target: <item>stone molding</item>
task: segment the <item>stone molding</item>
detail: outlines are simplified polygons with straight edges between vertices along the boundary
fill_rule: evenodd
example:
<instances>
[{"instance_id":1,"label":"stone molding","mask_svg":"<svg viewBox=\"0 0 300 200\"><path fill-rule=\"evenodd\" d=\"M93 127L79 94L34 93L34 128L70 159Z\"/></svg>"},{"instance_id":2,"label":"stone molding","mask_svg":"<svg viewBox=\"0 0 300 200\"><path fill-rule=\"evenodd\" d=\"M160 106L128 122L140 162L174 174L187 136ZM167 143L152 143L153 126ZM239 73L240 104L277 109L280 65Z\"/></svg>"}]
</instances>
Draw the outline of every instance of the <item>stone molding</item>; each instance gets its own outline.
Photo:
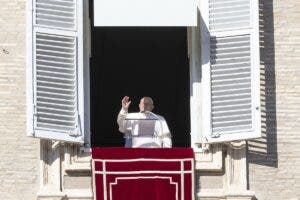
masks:
<instances>
[{"instance_id":1,"label":"stone molding","mask_svg":"<svg viewBox=\"0 0 300 200\"><path fill-rule=\"evenodd\" d=\"M41 149L40 156L40 188L36 198L39 200L92 200L93 198L92 183L90 188L80 189L82 188L66 189L64 187L63 182L64 175L67 175L69 171L75 172L87 171L91 171L91 167L90 163L91 157L89 152L81 151L80 145L54 142L45 140L41 140L40 145Z\"/></svg>"},{"instance_id":2,"label":"stone molding","mask_svg":"<svg viewBox=\"0 0 300 200\"><path fill-rule=\"evenodd\" d=\"M195 152L195 169L201 171L222 171L223 167L223 164L222 159L223 161L222 154L222 144L213 144L215 145L210 145L207 151L199 152Z\"/></svg>"}]
</instances>

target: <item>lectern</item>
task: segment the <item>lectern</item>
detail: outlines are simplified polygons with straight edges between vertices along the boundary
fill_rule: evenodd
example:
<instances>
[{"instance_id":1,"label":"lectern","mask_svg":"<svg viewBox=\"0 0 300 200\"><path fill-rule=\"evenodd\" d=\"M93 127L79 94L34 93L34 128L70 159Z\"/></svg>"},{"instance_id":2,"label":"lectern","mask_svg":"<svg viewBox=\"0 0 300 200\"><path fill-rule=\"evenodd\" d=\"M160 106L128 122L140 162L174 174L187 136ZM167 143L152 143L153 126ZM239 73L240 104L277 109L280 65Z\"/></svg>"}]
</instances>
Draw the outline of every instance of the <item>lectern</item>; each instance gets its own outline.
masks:
<instances>
[{"instance_id":1,"label":"lectern","mask_svg":"<svg viewBox=\"0 0 300 200\"><path fill-rule=\"evenodd\" d=\"M94 190L94 199L97 200L194 200L194 154L192 148L97 148L92 149L93 184Z\"/></svg>"}]
</instances>

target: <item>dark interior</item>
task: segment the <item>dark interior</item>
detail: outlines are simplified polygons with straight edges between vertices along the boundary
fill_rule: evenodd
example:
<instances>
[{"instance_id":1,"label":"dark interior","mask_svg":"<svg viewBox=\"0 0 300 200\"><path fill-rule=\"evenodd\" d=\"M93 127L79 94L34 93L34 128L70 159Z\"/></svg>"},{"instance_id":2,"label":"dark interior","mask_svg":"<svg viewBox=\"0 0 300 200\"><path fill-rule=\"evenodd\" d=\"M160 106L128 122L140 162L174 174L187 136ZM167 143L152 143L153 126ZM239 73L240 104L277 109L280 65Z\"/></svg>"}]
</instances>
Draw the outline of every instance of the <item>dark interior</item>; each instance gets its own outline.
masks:
<instances>
[{"instance_id":1,"label":"dark interior","mask_svg":"<svg viewBox=\"0 0 300 200\"><path fill-rule=\"evenodd\" d=\"M117 115L121 107L121 98L126 95L130 97L132 102L129 111L134 112L138 111L139 100L144 96L149 96L153 98L155 106L154 112L165 117L171 131L173 146L190 146L189 81L189 67L187 53L187 32L186 27L92 27L92 44L91 73L91 108L92 146L123 146L124 141L121 134L118 130L118 126L116 122Z\"/></svg>"}]
</instances>

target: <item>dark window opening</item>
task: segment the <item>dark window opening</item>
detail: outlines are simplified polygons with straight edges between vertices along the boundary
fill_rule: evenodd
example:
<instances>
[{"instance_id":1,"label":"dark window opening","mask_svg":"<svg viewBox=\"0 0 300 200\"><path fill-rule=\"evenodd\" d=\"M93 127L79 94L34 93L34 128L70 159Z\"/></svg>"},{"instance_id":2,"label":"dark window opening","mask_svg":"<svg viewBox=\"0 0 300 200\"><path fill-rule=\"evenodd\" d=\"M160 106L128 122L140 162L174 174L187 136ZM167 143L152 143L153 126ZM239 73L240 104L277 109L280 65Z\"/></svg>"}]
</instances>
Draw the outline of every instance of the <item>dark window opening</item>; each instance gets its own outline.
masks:
<instances>
[{"instance_id":1,"label":"dark window opening","mask_svg":"<svg viewBox=\"0 0 300 200\"><path fill-rule=\"evenodd\" d=\"M190 97L189 90L189 66L187 54L187 31L186 27L92 27L91 39L92 43L92 56L90 65L91 85L91 129L92 133L91 138L92 146L124 146L123 136L118 130L118 126L116 122L117 115L121 107L121 98L126 95L130 97L132 101L129 112L137 112L139 100L144 96L149 96L153 98L155 106L153 112L164 116L172 133L172 138L173 146L181 146L186 147L190 146L190 108L189 101Z\"/></svg>"}]
</instances>

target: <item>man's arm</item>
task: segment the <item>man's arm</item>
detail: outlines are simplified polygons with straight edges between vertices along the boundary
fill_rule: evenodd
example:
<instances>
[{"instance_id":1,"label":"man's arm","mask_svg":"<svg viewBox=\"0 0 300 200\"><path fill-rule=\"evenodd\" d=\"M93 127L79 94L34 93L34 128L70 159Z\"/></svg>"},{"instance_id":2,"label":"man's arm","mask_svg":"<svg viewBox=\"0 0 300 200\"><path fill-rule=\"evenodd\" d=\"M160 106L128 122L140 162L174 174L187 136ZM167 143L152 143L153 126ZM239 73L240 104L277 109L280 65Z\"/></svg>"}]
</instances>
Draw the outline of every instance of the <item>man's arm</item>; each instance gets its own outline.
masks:
<instances>
[{"instance_id":1,"label":"man's arm","mask_svg":"<svg viewBox=\"0 0 300 200\"><path fill-rule=\"evenodd\" d=\"M127 124L126 120L125 120L128 113L128 110L126 110L122 108L119 113L117 118L117 122L119 126L119 131L123 133L127 133Z\"/></svg>"},{"instance_id":2,"label":"man's arm","mask_svg":"<svg viewBox=\"0 0 300 200\"><path fill-rule=\"evenodd\" d=\"M125 120L128 113L128 109L130 105L131 101L129 101L129 97L127 96L125 96L122 100L121 102L122 106L122 108L118 115L117 122L118 123L120 132L125 133L127 133L128 132L127 121Z\"/></svg>"}]
</instances>

